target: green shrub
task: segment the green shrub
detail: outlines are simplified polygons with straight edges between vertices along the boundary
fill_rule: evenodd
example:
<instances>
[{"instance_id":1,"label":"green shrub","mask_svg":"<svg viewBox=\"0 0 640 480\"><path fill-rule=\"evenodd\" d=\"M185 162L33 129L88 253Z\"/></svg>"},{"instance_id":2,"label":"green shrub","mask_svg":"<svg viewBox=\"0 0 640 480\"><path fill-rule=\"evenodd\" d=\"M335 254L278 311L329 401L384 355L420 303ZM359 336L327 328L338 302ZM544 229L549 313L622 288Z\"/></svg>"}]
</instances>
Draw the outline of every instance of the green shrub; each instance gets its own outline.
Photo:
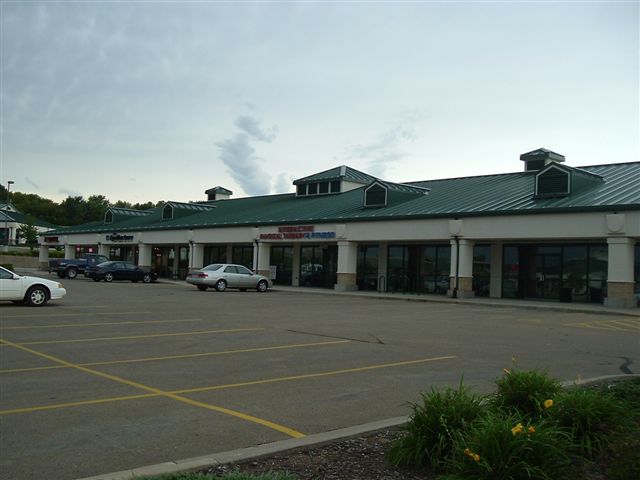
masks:
<instances>
[{"instance_id":1,"label":"green shrub","mask_svg":"<svg viewBox=\"0 0 640 480\"><path fill-rule=\"evenodd\" d=\"M600 389L602 394L609 396L618 401L624 406L624 409L627 414L633 417L640 417L640 378L634 378L614 383Z\"/></svg>"},{"instance_id":2,"label":"green shrub","mask_svg":"<svg viewBox=\"0 0 640 480\"><path fill-rule=\"evenodd\" d=\"M409 421L403 429L403 436L393 443L388 454L389 461L394 465L430 466L436 469L441 468L451 452L454 438L459 432L463 432L482 415L485 409L482 404L482 397L472 393L460 383L458 389L447 388L442 392L432 389L430 393L422 393L422 404L412 404L412 414Z\"/></svg>"},{"instance_id":3,"label":"green shrub","mask_svg":"<svg viewBox=\"0 0 640 480\"><path fill-rule=\"evenodd\" d=\"M4 264L0 264L0 266L1 266L9 270L13 271L14 269L14 268L13 264L5 263Z\"/></svg>"},{"instance_id":4,"label":"green shrub","mask_svg":"<svg viewBox=\"0 0 640 480\"><path fill-rule=\"evenodd\" d=\"M621 403L613 397L592 389L580 388L573 388L562 392L556 397L553 407L547 410L550 418L560 426L569 430L580 453L588 458L592 458L606 447L608 435L613 431L628 424L629 422Z\"/></svg>"},{"instance_id":5,"label":"green shrub","mask_svg":"<svg viewBox=\"0 0 640 480\"><path fill-rule=\"evenodd\" d=\"M497 390L494 399L496 406L512 413L518 412L523 415L536 419L545 408L544 404L547 400L552 399L560 392L562 387L559 382L552 378L544 371L537 370L527 371L512 370L505 369L504 375L496 380Z\"/></svg>"},{"instance_id":6,"label":"green shrub","mask_svg":"<svg viewBox=\"0 0 640 480\"><path fill-rule=\"evenodd\" d=\"M535 422L529 418L513 414L505 415L501 412L495 412L482 418L467 431L457 436L453 452L447 464L449 475L443 478L451 480L458 479L483 480L537 479L556 480L570 465L568 453L571 442L566 432L548 420L539 420Z\"/></svg>"}]
</instances>

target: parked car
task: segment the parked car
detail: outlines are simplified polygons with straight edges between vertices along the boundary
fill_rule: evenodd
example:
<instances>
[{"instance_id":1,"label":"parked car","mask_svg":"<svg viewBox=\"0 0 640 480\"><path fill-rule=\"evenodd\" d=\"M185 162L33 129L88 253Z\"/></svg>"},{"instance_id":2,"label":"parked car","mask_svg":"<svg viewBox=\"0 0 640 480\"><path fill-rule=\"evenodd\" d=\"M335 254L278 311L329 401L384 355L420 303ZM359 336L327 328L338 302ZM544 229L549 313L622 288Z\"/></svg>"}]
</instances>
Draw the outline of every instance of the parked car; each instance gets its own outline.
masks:
<instances>
[{"instance_id":1,"label":"parked car","mask_svg":"<svg viewBox=\"0 0 640 480\"><path fill-rule=\"evenodd\" d=\"M196 286L199 290L204 291L211 287L215 288L218 291L223 291L229 288L237 288L243 291L250 289L255 289L259 292L266 292L272 285L271 280L267 277L254 273L242 265L230 264L211 264L200 270L188 274L186 278L186 282Z\"/></svg>"},{"instance_id":2,"label":"parked car","mask_svg":"<svg viewBox=\"0 0 640 480\"><path fill-rule=\"evenodd\" d=\"M68 259L53 259L49 261L49 272L56 272L59 278L64 278L75 279L78 274L85 273L86 268L98 265L109 260L107 256L96 254L86 254L80 258Z\"/></svg>"},{"instance_id":3,"label":"parked car","mask_svg":"<svg viewBox=\"0 0 640 480\"><path fill-rule=\"evenodd\" d=\"M85 276L92 279L97 282L103 280L106 282L111 282L114 280L129 280L135 283L139 281L146 283L155 282L157 279L157 274L155 271L142 268L132 263L123 261L107 261L94 266L86 268Z\"/></svg>"},{"instance_id":4,"label":"parked car","mask_svg":"<svg viewBox=\"0 0 640 480\"><path fill-rule=\"evenodd\" d=\"M44 305L50 300L60 299L66 295L66 291L61 283L37 277L23 276L17 274L3 267L0 267L0 300L5 301L11 301L17 304L25 303L31 306L40 306Z\"/></svg>"}]
</instances>

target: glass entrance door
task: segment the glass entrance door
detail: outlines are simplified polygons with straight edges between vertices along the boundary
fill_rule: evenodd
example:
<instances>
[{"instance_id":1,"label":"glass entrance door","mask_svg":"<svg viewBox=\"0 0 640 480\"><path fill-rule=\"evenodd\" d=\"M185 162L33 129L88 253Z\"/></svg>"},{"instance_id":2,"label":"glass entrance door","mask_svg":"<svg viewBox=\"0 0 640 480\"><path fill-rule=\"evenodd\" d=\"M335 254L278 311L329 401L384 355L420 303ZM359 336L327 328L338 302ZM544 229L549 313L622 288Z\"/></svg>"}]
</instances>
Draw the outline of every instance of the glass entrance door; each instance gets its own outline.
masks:
<instances>
[{"instance_id":1,"label":"glass entrance door","mask_svg":"<svg viewBox=\"0 0 640 480\"><path fill-rule=\"evenodd\" d=\"M535 298L556 299L560 299L561 275L561 267L562 265L560 252L556 253L543 253L537 252L531 255L530 262L528 288L528 296Z\"/></svg>"}]
</instances>

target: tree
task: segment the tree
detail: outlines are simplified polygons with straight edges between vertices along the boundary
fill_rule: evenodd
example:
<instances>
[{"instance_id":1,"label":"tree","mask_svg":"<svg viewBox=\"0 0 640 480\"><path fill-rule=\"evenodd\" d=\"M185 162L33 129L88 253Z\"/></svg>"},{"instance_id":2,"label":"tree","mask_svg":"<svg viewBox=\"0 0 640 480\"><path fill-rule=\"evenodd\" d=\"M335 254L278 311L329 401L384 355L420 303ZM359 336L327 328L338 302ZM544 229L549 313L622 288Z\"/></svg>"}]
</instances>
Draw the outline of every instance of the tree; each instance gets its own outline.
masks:
<instances>
[{"instance_id":1,"label":"tree","mask_svg":"<svg viewBox=\"0 0 640 480\"><path fill-rule=\"evenodd\" d=\"M35 220L31 215L27 215L25 219L26 223L21 226L20 231L20 235L25 239L31 250L33 252L34 245L37 244L37 236L38 232L36 227L34 226Z\"/></svg>"}]
</instances>

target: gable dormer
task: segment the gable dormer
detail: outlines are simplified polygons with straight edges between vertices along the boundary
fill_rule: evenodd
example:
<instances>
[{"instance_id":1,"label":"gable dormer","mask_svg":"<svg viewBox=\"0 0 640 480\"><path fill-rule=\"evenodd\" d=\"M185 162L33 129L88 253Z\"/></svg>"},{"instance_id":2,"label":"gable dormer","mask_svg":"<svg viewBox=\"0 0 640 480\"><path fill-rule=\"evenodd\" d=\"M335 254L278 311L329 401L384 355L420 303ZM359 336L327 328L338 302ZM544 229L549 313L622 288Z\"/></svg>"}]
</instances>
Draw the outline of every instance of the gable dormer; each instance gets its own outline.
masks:
<instances>
[{"instance_id":1,"label":"gable dormer","mask_svg":"<svg viewBox=\"0 0 640 480\"><path fill-rule=\"evenodd\" d=\"M221 186L217 186L212 188L205 191L205 193L207 196L207 201L212 201L225 200L230 198L233 192Z\"/></svg>"},{"instance_id":2,"label":"gable dormer","mask_svg":"<svg viewBox=\"0 0 640 480\"><path fill-rule=\"evenodd\" d=\"M565 196L570 194L570 172L556 164L551 164L539 172L535 176L535 197L550 197Z\"/></svg>"},{"instance_id":3,"label":"gable dormer","mask_svg":"<svg viewBox=\"0 0 640 480\"><path fill-rule=\"evenodd\" d=\"M382 207L387 205L388 197L388 190L387 186L380 182L376 181L364 189L364 201L363 206L366 208L378 207Z\"/></svg>"},{"instance_id":4,"label":"gable dormer","mask_svg":"<svg viewBox=\"0 0 640 480\"><path fill-rule=\"evenodd\" d=\"M576 194L601 184L605 181L603 177L579 168L570 167L552 162L535 175L535 190L534 197L539 198L562 197Z\"/></svg>"}]
</instances>

